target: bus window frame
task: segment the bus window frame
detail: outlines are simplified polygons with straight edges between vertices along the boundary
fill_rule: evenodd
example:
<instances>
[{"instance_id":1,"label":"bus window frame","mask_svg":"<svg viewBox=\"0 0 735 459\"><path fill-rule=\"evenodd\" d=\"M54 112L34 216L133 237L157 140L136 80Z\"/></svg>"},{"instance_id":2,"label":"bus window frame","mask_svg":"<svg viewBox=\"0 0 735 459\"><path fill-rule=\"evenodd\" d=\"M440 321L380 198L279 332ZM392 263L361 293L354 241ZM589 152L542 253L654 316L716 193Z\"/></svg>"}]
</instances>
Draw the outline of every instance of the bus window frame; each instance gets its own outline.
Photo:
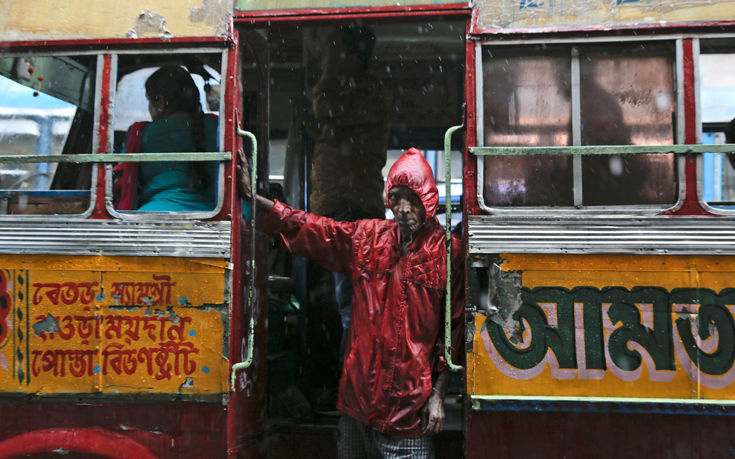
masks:
<instances>
[{"instance_id":1,"label":"bus window frame","mask_svg":"<svg viewBox=\"0 0 735 459\"><path fill-rule=\"evenodd\" d=\"M221 152L225 141L224 119L225 115L225 95L224 86L227 78L228 50L224 43L221 48L203 47L185 47L174 49L148 49L142 51L138 49L125 49L117 50L111 53L111 75L109 92L110 96L110 111L108 131L110 137L114 131L116 95L119 74L118 69L118 59L120 55L143 55L209 54L219 53L221 57L220 66L220 76L221 88L219 96L218 129L218 142ZM120 211L114 208L113 201L112 164L105 164L105 208L111 217L122 220L142 221L161 220L201 220L214 218L222 212L225 199L225 160L220 160L218 166L217 200L214 209L206 211L171 211L161 212L132 210L128 211ZM111 150L111 136L108 140L108 149Z\"/></svg>"},{"instance_id":2,"label":"bus window frame","mask_svg":"<svg viewBox=\"0 0 735 459\"><path fill-rule=\"evenodd\" d=\"M40 46L17 50L11 49L0 53L0 58L14 58L34 56L41 57L68 56L96 56L93 104L92 115L92 143L91 154L99 154L99 131L96 127L99 122L101 111L101 103L104 60L105 51L101 50L76 50L72 48L60 50L46 51ZM101 164L94 163L90 169L91 177L89 192L89 204L86 210L80 213L70 214L0 214L0 220L52 220L87 219L93 214L97 201L96 191L98 183L98 172Z\"/></svg>"},{"instance_id":3,"label":"bus window frame","mask_svg":"<svg viewBox=\"0 0 735 459\"><path fill-rule=\"evenodd\" d=\"M701 75L700 56L708 52L702 52L702 46L699 41L711 41L708 45L713 48L712 54L729 52L735 55L735 34L719 34L714 36L706 35L693 38L693 56L696 79L695 80L695 91L697 104L696 117L696 143L702 144L703 130L702 114L700 102L702 97L701 86ZM711 214L721 216L735 216L735 209L726 209L718 207L716 203L710 203L704 199L704 176L705 172L703 155L698 155L696 164L697 188L697 198L700 206L706 211ZM722 42L727 41L728 43L723 47L718 41ZM732 116L735 118L735 111Z\"/></svg>"},{"instance_id":4,"label":"bus window frame","mask_svg":"<svg viewBox=\"0 0 735 459\"><path fill-rule=\"evenodd\" d=\"M643 40L639 37L614 37L558 39L553 41L541 39L517 40L495 40L484 38L475 42L475 65L476 145L484 148L484 96L483 51L486 47L556 45L569 46L570 50L576 45L593 47L622 42L630 43L669 42L675 45L673 77L676 96L675 107L676 114L674 140L678 144L684 144L684 130L685 116L683 95L684 91L682 42L685 37L679 34L671 35L650 36ZM497 216L538 217L548 216L550 212L555 216L626 216L633 215L642 217L659 215L669 212L674 212L682 206L686 196L685 159L682 155L675 158L675 168L677 187L676 202L660 205L656 204L601 206L492 206L485 203L484 194L485 163L480 156L476 156L477 163L477 182L476 195L479 208L484 212ZM579 117L579 106L572 106L572 130ZM575 176L581 173L581 169L573 172Z\"/></svg>"}]
</instances>

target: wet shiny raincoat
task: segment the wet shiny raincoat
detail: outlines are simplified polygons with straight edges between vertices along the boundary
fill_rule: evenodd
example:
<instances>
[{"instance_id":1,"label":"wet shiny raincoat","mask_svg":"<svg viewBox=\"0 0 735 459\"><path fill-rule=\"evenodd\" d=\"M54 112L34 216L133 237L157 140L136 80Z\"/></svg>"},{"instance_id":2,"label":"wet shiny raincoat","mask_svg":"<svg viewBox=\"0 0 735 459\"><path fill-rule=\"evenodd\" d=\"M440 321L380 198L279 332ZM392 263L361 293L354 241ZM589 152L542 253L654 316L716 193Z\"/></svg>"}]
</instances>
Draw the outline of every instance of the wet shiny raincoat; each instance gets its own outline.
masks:
<instances>
[{"instance_id":1,"label":"wet shiny raincoat","mask_svg":"<svg viewBox=\"0 0 735 459\"><path fill-rule=\"evenodd\" d=\"M396 185L407 186L419 196L426 210L426 221L404 257L400 252L400 238L397 224L392 220L362 220L355 222L338 222L293 209L277 201L265 224L266 230L273 235L279 235L287 248L295 254L308 257L330 270L349 274L354 285L353 310L339 392L338 408L344 413L385 434L403 437L420 437L420 410L431 395L433 380L445 367L443 341L444 319L444 298L446 279L446 250L444 230L436 218L438 195L431 169L420 152L412 147L391 168L386 184L386 192ZM454 263L453 276L453 361L459 354L459 342L463 301L463 270L460 263ZM459 240L455 238L452 251L455 261L463 260L464 254Z\"/></svg>"}]
</instances>

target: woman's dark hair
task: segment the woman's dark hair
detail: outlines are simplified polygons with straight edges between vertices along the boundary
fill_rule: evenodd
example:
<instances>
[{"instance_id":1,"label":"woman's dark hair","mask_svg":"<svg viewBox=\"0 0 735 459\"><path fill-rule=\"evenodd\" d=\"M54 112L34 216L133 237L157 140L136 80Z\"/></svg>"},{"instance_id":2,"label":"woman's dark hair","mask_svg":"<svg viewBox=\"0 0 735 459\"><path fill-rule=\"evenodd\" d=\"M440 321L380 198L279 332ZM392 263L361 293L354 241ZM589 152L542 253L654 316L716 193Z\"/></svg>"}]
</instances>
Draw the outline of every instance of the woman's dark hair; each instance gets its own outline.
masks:
<instances>
[{"instance_id":1,"label":"woman's dark hair","mask_svg":"<svg viewBox=\"0 0 735 459\"><path fill-rule=\"evenodd\" d=\"M161 97L165 103L165 113L184 112L189 113L192 120L192 135L197 151L206 151L206 139L204 131L204 121L200 98L200 93L189 72L180 66L168 65L158 69L146 80L145 85L146 94L148 98Z\"/></svg>"}]
</instances>

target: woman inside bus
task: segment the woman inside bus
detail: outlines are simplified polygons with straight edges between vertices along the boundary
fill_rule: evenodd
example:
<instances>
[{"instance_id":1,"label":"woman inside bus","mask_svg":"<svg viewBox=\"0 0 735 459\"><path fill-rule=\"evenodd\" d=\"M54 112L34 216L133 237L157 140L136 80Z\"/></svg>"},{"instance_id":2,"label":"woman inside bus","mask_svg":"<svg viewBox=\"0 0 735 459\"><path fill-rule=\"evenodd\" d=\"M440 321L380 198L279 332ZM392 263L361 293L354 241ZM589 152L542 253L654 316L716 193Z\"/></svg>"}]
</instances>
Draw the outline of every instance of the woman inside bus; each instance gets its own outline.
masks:
<instances>
[{"instance_id":1,"label":"woman inside bus","mask_svg":"<svg viewBox=\"0 0 735 459\"><path fill-rule=\"evenodd\" d=\"M203 115L200 99L200 93L188 71L181 67L172 65L159 68L145 82L146 97L149 103L148 109L153 121L134 123L129 129L125 152L129 153L162 152L192 152L217 151L217 131L218 123L216 117ZM116 205L117 210L164 211L203 211L215 209L218 162L140 162L136 168L136 163L124 163L119 196Z\"/></svg>"}]
</instances>

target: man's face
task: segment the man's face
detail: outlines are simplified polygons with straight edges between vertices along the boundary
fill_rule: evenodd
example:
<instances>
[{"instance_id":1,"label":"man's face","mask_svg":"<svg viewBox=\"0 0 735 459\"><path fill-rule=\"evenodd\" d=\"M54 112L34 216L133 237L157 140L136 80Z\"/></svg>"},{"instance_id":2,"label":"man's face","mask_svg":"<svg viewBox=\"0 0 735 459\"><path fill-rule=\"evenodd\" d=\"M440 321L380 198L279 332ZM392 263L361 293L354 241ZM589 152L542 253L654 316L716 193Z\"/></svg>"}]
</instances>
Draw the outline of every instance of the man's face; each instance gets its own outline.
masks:
<instances>
[{"instance_id":1,"label":"man's face","mask_svg":"<svg viewBox=\"0 0 735 459\"><path fill-rule=\"evenodd\" d=\"M402 235L411 238L422 226L425 220L425 209L418 195L407 187L403 186L395 186L388 192L388 200L389 206L395 216L395 220Z\"/></svg>"}]
</instances>

